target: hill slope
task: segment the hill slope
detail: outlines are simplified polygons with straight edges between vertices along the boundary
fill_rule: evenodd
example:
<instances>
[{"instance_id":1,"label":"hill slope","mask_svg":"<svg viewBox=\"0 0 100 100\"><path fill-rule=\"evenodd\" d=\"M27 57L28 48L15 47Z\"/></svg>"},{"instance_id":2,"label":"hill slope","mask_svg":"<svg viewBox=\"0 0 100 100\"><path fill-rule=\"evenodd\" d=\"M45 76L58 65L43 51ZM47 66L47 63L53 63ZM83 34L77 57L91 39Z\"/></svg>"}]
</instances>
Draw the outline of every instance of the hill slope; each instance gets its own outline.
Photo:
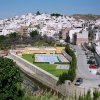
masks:
<instances>
[{"instance_id":1,"label":"hill slope","mask_svg":"<svg viewBox=\"0 0 100 100\"><path fill-rule=\"evenodd\" d=\"M74 18L78 20L79 19L88 20L86 21L91 20L95 20L93 21L100 19L100 15L96 15L88 14L76 14L72 15Z\"/></svg>"}]
</instances>

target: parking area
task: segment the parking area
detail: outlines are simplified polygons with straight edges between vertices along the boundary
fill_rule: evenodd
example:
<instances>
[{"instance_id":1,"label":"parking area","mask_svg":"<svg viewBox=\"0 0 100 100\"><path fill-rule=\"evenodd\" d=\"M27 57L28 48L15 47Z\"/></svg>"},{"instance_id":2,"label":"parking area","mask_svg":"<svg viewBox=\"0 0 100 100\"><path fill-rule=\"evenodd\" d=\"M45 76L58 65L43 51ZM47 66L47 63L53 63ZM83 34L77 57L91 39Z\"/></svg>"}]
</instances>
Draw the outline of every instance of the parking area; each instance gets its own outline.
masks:
<instances>
[{"instance_id":1,"label":"parking area","mask_svg":"<svg viewBox=\"0 0 100 100\"><path fill-rule=\"evenodd\" d=\"M81 46L82 49L85 53L87 61L87 64L90 66L87 66L89 71L90 73L91 71L91 73L96 75L98 70L97 63L93 53L87 49L83 46Z\"/></svg>"},{"instance_id":2,"label":"parking area","mask_svg":"<svg viewBox=\"0 0 100 100\"><path fill-rule=\"evenodd\" d=\"M95 67L96 68L95 64L96 65L94 54L91 52L88 51L90 50L87 50L80 46L73 46L73 48L74 48L76 52L77 62L77 68L76 81L75 79L74 84L78 87L76 88L81 88L87 90L95 88L100 88L100 76L98 74L94 74L97 72L94 71ZM91 60L91 62L87 62L90 60ZM91 73L93 72L94 72L95 73ZM92 71L92 68L93 70L93 71ZM83 79L80 79L81 78Z\"/></svg>"}]
</instances>

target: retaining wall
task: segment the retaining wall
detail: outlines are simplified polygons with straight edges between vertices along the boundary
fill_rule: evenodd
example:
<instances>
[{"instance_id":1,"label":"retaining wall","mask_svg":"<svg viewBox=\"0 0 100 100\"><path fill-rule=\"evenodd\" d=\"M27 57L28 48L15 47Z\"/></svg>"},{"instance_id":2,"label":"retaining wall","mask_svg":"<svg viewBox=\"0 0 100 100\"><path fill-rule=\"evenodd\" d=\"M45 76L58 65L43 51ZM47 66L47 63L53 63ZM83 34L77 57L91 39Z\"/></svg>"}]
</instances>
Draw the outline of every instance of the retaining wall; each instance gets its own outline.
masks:
<instances>
[{"instance_id":1,"label":"retaining wall","mask_svg":"<svg viewBox=\"0 0 100 100\"><path fill-rule=\"evenodd\" d=\"M65 52L65 50L62 50L62 53L64 56L68 61L72 61L72 57Z\"/></svg>"},{"instance_id":2,"label":"retaining wall","mask_svg":"<svg viewBox=\"0 0 100 100\"><path fill-rule=\"evenodd\" d=\"M43 84L49 87L54 90L55 90L65 96L69 95L68 91L67 90L69 89L66 89L70 87L69 86L68 84L58 85L59 86L56 85L58 80L58 78L51 74L45 71L38 67L33 64L31 64L31 63L16 55L14 52L10 51L9 56L11 58L15 61L16 61L16 63L22 71L23 71L30 76L36 79Z\"/></svg>"}]
</instances>

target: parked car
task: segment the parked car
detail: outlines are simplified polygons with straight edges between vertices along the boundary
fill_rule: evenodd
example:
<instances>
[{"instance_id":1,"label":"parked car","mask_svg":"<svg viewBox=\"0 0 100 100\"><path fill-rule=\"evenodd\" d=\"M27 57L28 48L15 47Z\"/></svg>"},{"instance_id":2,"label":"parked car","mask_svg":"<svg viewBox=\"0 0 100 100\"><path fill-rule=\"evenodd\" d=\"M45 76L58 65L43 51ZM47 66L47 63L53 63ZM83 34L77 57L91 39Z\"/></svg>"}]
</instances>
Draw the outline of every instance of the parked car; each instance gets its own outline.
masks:
<instances>
[{"instance_id":1,"label":"parked car","mask_svg":"<svg viewBox=\"0 0 100 100\"><path fill-rule=\"evenodd\" d=\"M98 84L98 87L100 87L100 84Z\"/></svg>"},{"instance_id":2,"label":"parked car","mask_svg":"<svg viewBox=\"0 0 100 100\"><path fill-rule=\"evenodd\" d=\"M91 55L90 57L91 59L95 59L94 55Z\"/></svg>"},{"instance_id":3,"label":"parked car","mask_svg":"<svg viewBox=\"0 0 100 100\"><path fill-rule=\"evenodd\" d=\"M94 60L90 60L90 58L87 62L87 64L96 64L96 61Z\"/></svg>"},{"instance_id":4,"label":"parked car","mask_svg":"<svg viewBox=\"0 0 100 100\"><path fill-rule=\"evenodd\" d=\"M89 68L96 69L97 69L97 65L90 65Z\"/></svg>"},{"instance_id":5,"label":"parked car","mask_svg":"<svg viewBox=\"0 0 100 100\"><path fill-rule=\"evenodd\" d=\"M91 58L87 55L86 58L89 59Z\"/></svg>"},{"instance_id":6,"label":"parked car","mask_svg":"<svg viewBox=\"0 0 100 100\"><path fill-rule=\"evenodd\" d=\"M83 83L83 79L81 78L77 78L75 84L77 86L79 86Z\"/></svg>"}]
</instances>

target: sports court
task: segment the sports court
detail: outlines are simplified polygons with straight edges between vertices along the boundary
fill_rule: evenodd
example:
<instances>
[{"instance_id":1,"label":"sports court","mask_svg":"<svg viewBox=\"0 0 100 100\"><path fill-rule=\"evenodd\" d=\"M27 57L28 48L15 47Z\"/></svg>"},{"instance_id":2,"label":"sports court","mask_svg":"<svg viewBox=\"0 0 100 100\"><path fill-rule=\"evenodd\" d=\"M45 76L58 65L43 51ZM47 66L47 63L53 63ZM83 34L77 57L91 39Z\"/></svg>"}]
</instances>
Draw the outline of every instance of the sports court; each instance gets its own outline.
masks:
<instances>
[{"instance_id":1,"label":"sports court","mask_svg":"<svg viewBox=\"0 0 100 100\"><path fill-rule=\"evenodd\" d=\"M56 62L68 62L68 60L61 54L35 54L35 62L49 62L50 64L54 64Z\"/></svg>"}]
</instances>

